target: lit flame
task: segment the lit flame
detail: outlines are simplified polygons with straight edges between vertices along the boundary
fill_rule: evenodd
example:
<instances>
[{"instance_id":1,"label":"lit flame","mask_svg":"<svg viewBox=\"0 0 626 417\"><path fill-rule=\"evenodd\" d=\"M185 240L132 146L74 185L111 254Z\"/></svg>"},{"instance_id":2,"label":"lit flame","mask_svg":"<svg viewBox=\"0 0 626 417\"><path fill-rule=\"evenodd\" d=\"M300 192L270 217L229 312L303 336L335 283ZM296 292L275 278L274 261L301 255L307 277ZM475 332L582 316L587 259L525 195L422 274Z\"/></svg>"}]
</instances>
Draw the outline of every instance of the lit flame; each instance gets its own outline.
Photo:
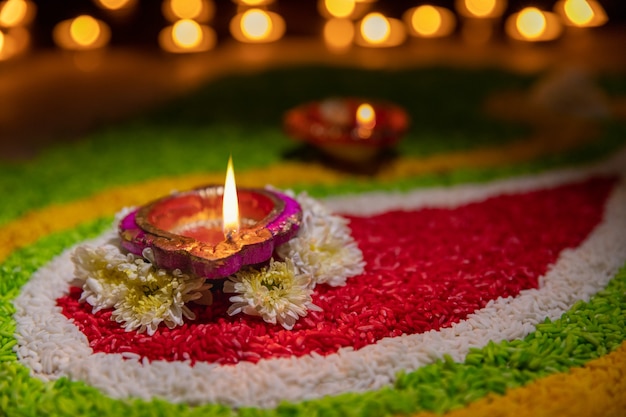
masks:
<instances>
[{"instance_id":1,"label":"lit flame","mask_svg":"<svg viewBox=\"0 0 626 417\"><path fill-rule=\"evenodd\" d=\"M389 38L391 30L389 21L380 13L369 13L363 20L361 26L361 36L367 41L374 44L380 44L385 42Z\"/></svg>"},{"instance_id":2,"label":"lit flame","mask_svg":"<svg viewBox=\"0 0 626 417\"><path fill-rule=\"evenodd\" d=\"M110 10L118 10L123 8L127 6L132 1L130 0L98 0L98 3L103 7Z\"/></svg>"},{"instance_id":3,"label":"lit flame","mask_svg":"<svg viewBox=\"0 0 626 417\"><path fill-rule=\"evenodd\" d=\"M372 129L375 125L376 121L375 116L375 111L371 105L367 103L362 103L357 109L356 115L357 121L359 125Z\"/></svg>"},{"instance_id":4,"label":"lit flame","mask_svg":"<svg viewBox=\"0 0 626 417\"><path fill-rule=\"evenodd\" d=\"M428 36L436 33L440 30L442 23L441 13L434 7L429 5L418 6L413 15L411 20L412 26L417 33Z\"/></svg>"},{"instance_id":5,"label":"lit flame","mask_svg":"<svg viewBox=\"0 0 626 417\"><path fill-rule=\"evenodd\" d=\"M87 46L93 45L99 38L101 31L99 24L93 17L86 15L81 15L73 20L70 26L70 36L78 45Z\"/></svg>"},{"instance_id":6,"label":"lit flame","mask_svg":"<svg viewBox=\"0 0 626 417\"><path fill-rule=\"evenodd\" d=\"M589 3L585 0L567 0L564 5L564 10L567 17L573 23L577 25L582 26L586 25L592 21L594 17L594 12L592 8Z\"/></svg>"},{"instance_id":7,"label":"lit flame","mask_svg":"<svg viewBox=\"0 0 626 417\"><path fill-rule=\"evenodd\" d=\"M0 25L7 27L13 27L18 25L22 23L25 19L27 14L28 8L26 1L22 0L8 0L4 5L0 11Z\"/></svg>"},{"instance_id":8,"label":"lit flame","mask_svg":"<svg viewBox=\"0 0 626 417\"><path fill-rule=\"evenodd\" d=\"M516 22L516 26L520 34L530 39L538 38L545 32L547 24L544 14L536 8L532 7L529 7L522 10L518 15Z\"/></svg>"},{"instance_id":9,"label":"lit flame","mask_svg":"<svg viewBox=\"0 0 626 417\"><path fill-rule=\"evenodd\" d=\"M359 137L363 138L367 138L371 136L372 130L376 124L376 120L375 111L373 107L367 103L361 103L357 109L356 113L357 129L357 133Z\"/></svg>"},{"instance_id":10,"label":"lit flame","mask_svg":"<svg viewBox=\"0 0 626 417\"><path fill-rule=\"evenodd\" d=\"M222 215L223 219L223 232L226 238L230 239L234 234L238 232L240 226L239 219L239 213L238 200L233 166L232 157L229 157L225 182L223 198L223 211Z\"/></svg>"},{"instance_id":11,"label":"lit flame","mask_svg":"<svg viewBox=\"0 0 626 417\"><path fill-rule=\"evenodd\" d=\"M4 35L0 30L0 57L4 48Z\"/></svg>"},{"instance_id":12,"label":"lit flame","mask_svg":"<svg viewBox=\"0 0 626 417\"><path fill-rule=\"evenodd\" d=\"M465 0L465 5L468 11L474 15L478 17L485 17L490 15L494 10L496 6L496 0Z\"/></svg>"},{"instance_id":13,"label":"lit flame","mask_svg":"<svg viewBox=\"0 0 626 417\"><path fill-rule=\"evenodd\" d=\"M244 13L241 19L241 30L245 37L254 40L260 40L268 37L272 30L272 22L270 16L265 12L259 9L251 9Z\"/></svg>"},{"instance_id":14,"label":"lit flame","mask_svg":"<svg viewBox=\"0 0 626 417\"><path fill-rule=\"evenodd\" d=\"M355 0L324 0L324 4L326 9L328 13L334 17L340 18L344 18L348 17L352 14L355 9Z\"/></svg>"},{"instance_id":15,"label":"lit flame","mask_svg":"<svg viewBox=\"0 0 626 417\"><path fill-rule=\"evenodd\" d=\"M173 25L172 32L172 41L179 47L189 49L196 47L202 42L202 29L199 24L192 20L188 19L183 19L178 21Z\"/></svg>"},{"instance_id":16,"label":"lit flame","mask_svg":"<svg viewBox=\"0 0 626 417\"><path fill-rule=\"evenodd\" d=\"M198 17L202 12L203 6L203 0L170 0L170 5L171 9L175 16L181 19L194 19Z\"/></svg>"}]
</instances>

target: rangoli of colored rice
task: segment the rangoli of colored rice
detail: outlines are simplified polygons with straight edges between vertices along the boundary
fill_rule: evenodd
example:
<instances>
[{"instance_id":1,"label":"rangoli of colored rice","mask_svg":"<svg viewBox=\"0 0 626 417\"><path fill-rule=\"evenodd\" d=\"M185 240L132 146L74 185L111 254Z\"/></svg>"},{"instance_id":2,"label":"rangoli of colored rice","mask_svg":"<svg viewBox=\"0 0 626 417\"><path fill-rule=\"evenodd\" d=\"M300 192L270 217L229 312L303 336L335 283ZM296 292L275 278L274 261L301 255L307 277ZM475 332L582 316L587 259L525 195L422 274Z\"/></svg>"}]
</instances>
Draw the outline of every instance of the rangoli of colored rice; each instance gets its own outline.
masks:
<instances>
[{"instance_id":1,"label":"rangoli of colored rice","mask_svg":"<svg viewBox=\"0 0 626 417\"><path fill-rule=\"evenodd\" d=\"M522 415L621 416L626 413L626 305L626 266L613 276L607 287L587 300L580 300L559 319L547 320L522 340L505 341L470 350L462 362L447 356L409 373L398 375L394 386L364 393L350 393L297 403L284 403L269 409L250 407L234 409L216 404L208 404L192 407L156 399L148 402L136 399L115 400L80 381L71 381L64 377L53 382L43 382L29 375L29 370L18 362L13 350L16 345L13 301L33 273L66 248L98 235L110 226L112 213L125 206L141 204L173 189L182 189L223 180L223 174L197 174L174 178L164 178L107 189L93 189L94 195L56 205L43 205L18 218L3 219L0 228L0 401L0 414L15 415L159 415L286 416L298 415L351 416L407 414L421 416L444 413L455 416L476 415ZM268 168L240 172L241 185L261 186L270 183L280 187L328 186L347 192L376 189L389 190L402 183L405 190L416 184L409 177L443 171L451 173L449 177L426 180L427 185L473 180L487 181L515 173L523 173L553 167L554 163L523 164L529 160L544 155L546 150L540 140L512 144L499 148L421 158L400 158L390 169L379 174L377 183L372 188L363 181L314 165L280 163ZM500 171L485 168L511 165ZM301 177L301 183L293 184L294 177Z\"/></svg>"},{"instance_id":2,"label":"rangoli of colored rice","mask_svg":"<svg viewBox=\"0 0 626 417\"><path fill-rule=\"evenodd\" d=\"M594 375L598 373L598 369L604 369L601 364L603 357L597 366L596 366L594 361L588 363L586 368L582 368L579 372L575 372L575 377L578 379L583 379L587 378L595 381L596 376L588 375L584 372L587 369L593 369L595 373ZM624 348L618 350L609 356L604 360L610 360L618 362L624 358L620 358L619 354L623 352ZM613 383L618 382L623 379L623 375L619 374L615 375L609 375L613 378L606 379L613 382ZM524 392L525 388L523 388L511 392ZM486 399L482 401L486 401L490 403L493 401L490 399ZM615 406L619 407L619 403L615 401ZM529 385L528 389L530 389L535 385ZM441 366L445 367L446 363L444 362ZM508 398L508 393L507 396L501 398L505 399ZM609 389L607 389L607 392L613 392ZM606 407L612 407L609 403ZM579 415L585 415L583 412ZM8 344L3 342L5 346ZM615 369L620 369L619 366ZM559 376L560 379L564 376ZM480 402L475 403L480 405ZM543 381L541 378L539 382ZM571 381L568 378L567 381ZM556 375L561 375L560 373ZM7 358L3 358L6 360ZM623 318L623 312L622 315ZM574 376L571 377L574 378Z\"/></svg>"}]
</instances>

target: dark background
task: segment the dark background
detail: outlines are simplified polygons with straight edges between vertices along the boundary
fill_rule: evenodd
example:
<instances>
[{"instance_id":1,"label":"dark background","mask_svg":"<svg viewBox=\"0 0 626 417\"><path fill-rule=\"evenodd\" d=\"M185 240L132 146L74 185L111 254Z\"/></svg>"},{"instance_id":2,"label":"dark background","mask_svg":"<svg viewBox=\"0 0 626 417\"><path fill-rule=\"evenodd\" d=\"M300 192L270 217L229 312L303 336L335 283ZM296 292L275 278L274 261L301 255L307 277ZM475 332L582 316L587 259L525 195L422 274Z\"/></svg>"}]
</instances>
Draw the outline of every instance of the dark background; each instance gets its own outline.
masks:
<instances>
[{"instance_id":1,"label":"dark background","mask_svg":"<svg viewBox=\"0 0 626 417\"><path fill-rule=\"evenodd\" d=\"M159 31L169 24L161 13L161 0L140 0L132 13L125 16L100 9L91 0L40 0L34 2L38 8L37 17L32 26L33 43L36 48L46 48L53 47L52 34L53 27L59 22L83 14L89 14L104 21L111 26L112 35L111 44L116 45L140 46L148 48L158 48L157 40ZM317 11L317 0L278 0L268 8L279 13L286 19L287 28L286 36L319 36L324 20ZM372 4L372 10L379 11L390 17L401 17L405 10L426 3L442 6L454 10L454 0L407 1L403 0L380 0ZM228 27L229 21L236 13L237 5L229 0L214 0L216 12L210 26L218 33L218 41L230 38ZM622 0L601 0L600 4L604 7L609 17L609 25L623 25L626 21L626 3ZM505 16L515 12L526 6L536 6L543 10L552 10L556 1L534 0L509 0Z\"/></svg>"}]
</instances>

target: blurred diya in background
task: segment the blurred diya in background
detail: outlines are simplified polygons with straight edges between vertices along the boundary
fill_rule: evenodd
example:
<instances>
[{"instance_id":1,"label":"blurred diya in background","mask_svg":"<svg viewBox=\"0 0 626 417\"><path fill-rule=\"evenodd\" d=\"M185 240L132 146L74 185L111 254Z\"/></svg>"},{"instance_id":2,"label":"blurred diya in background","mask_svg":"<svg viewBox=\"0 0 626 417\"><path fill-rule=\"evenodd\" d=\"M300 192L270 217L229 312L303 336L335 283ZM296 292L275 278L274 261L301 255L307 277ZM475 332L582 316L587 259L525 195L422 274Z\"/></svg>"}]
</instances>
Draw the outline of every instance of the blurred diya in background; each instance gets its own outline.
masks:
<instances>
[{"instance_id":1,"label":"blurred diya in background","mask_svg":"<svg viewBox=\"0 0 626 417\"><path fill-rule=\"evenodd\" d=\"M53 37L56 44L63 49L81 51L97 49L101 48L107 45L111 36L111 32L109 26L104 22L87 15L81 15L76 18L65 20L57 24L53 31Z\"/></svg>"},{"instance_id":2,"label":"blurred diya in background","mask_svg":"<svg viewBox=\"0 0 626 417\"><path fill-rule=\"evenodd\" d=\"M221 279L237 272L244 266L258 264L270 260L275 247L287 242L297 234L301 222L302 211L298 202L284 194L268 189L236 189L232 164L230 160L225 186L213 185L173 194L147 204L125 216L118 226L122 247L135 255L145 255L145 250L150 249L155 265L166 270L178 269L185 273L208 279Z\"/></svg>"},{"instance_id":3,"label":"blurred diya in background","mask_svg":"<svg viewBox=\"0 0 626 417\"><path fill-rule=\"evenodd\" d=\"M561 20L557 14L540 10L535 7L526 7L520 11L509 16L505 23L505 30L511 39L528 42L540 42L551 41L558 38L561 34L563 30Z\"/></svg>"},{"instance_id":4,"label":"blurred diya in background","mask_svg":"<svg viewBox=\"0 0 626 417\"><path fill-rule=\"evenodd\" d=\"M306 103L290 110L284 115L284 127L288 135L300 141L310 144L335 160L355 165L360 165L374 161L378 157L385 151L393 148L407 131L409 123L409 118L405 110L399 106L388 102L371 101L354 98L330 98L322 101Z\"/></svg>"},{"instance_id":5,"label":"blurred diya in background","mask_svg":"<svg viewBox=\"0 0 626 417\"><path fill-rule=\"evenodd\" d=\"M607 22L608 18L604 9L597 1L589 0L560 0L554 5L554 10L562 19L565 25L583 28L602 26Z\"/></svg>"},{"instance_id":6,"label":"blurred diya in background","mask_svg":"<svg viewBox=\"0 0 626 417\"><path fill-rule=\"evenodd\" d=\"M237 41L245 43L267 43L276 41L283 37L286 29L286 25L284 20L279 14L258 8L252 8L234 16L229 25L231 34Z\"/></svg>"}]
</instances>

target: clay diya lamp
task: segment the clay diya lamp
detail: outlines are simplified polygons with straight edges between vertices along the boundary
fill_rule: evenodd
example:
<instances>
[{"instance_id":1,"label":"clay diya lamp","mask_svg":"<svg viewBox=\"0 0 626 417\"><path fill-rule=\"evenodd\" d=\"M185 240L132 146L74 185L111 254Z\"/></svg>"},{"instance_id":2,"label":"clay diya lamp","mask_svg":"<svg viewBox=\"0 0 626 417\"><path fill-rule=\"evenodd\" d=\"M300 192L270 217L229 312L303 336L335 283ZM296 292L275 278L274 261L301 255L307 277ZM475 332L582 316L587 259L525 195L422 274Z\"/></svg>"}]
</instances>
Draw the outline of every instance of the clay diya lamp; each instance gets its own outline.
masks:
<instances>
[{"instance_id":1,"label":"clay diya lamp","mask_svg":"<svg viewBox=\"0 0 626 417\"><path fill-rule=\"evenodd\" d=\"M171 270L178 269L185 273L209 279L220 279L235 273L244 266L259 264L269 260L276 246L283 244L296 235L301 223L302 211L297 201L282 193L268 189L244 188L235 191L235 209L238 213L236 226L225 226L225 201L228 197L228 182L225 186L213 185L173 194L147 204L128 214L119 224L119 233L123 247L130 252L141 256L145 248L151 248L154 258L154 263L160 268Z\"/></svg>"},{"instance_id":2,"label":"clay diya lamp","mask_svg":"<svg viewBox=\"0 0 626 417\"><path fill-rule=\"evenodd\" d=\"M355 98L330 98L325 100L307 103L289 110L284 117L284 126L286 133L295 139L312 145L334 159L352 164L362 164L372 161L384 151L394 147L402 137L408 128L409 118L404 109L397 105L388 102L363 100Z\"/></svg>"}]
</instances>

